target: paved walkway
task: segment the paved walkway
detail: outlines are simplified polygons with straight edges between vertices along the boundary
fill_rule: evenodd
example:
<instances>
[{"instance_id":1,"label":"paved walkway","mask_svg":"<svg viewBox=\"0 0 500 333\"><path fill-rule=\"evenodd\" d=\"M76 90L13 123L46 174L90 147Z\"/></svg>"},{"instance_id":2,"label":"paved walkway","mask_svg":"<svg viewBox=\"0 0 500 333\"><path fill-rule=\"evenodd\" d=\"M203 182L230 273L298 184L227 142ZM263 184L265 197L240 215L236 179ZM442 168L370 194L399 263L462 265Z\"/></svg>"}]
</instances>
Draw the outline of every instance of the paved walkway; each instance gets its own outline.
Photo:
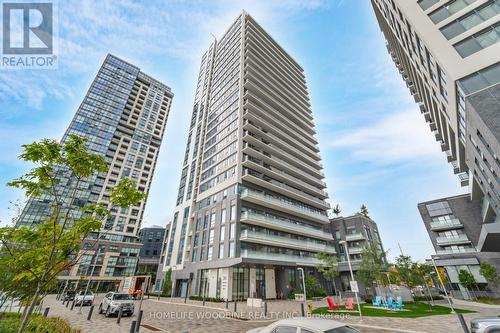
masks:
<instances>
[{"instance_id":1,"label":"paved walkway","mask_svg":"<svg viewBox=\"0 0 500 333\"><path fill-rule=\"evenodd\" d=\"M236 314L234 310L234 303L229 303L227 311L224 303L206 303L204 307L202 302L187 300L185 305L183 299L177 299L163 298L159 300L154 298L144 300L142 307L143 313L141 332L170 332L174 333L193 332L245 332L252 328L264 326L278 319L288 316L300 316L301 311L300 304L294 301L268 301L268 318L264 317L263 309L247 307L243 302L238 303ZM453 315L421 317L416 319L400 318L364 317L361 323L358 317L333 318L348 323L364 333L386 333L390 332L413 333L447 333L462 332L457 316ZM94 313L90 321L86 320L89 308L85 306L79 315L77 307L72 311L64 306L51 295L46 298L43 305L51 307L49 315L62 317L69 321L73 326L80 329L85 333L117 333L128 332L132 320L137 320L136 315L140 303L136 300L136 314L131 317L122 317L120 325L116 324L116 317L106 318L102 315L96 314L102 295L96 298ZM475 304L460 304L460 307L469 309L479 312L465 315L466 320L482 315L489 315L498 314L500 310L496 308L483 307ZM325 306L324 302L314 302L314 307Z\"/></svg>"}]
</instances>

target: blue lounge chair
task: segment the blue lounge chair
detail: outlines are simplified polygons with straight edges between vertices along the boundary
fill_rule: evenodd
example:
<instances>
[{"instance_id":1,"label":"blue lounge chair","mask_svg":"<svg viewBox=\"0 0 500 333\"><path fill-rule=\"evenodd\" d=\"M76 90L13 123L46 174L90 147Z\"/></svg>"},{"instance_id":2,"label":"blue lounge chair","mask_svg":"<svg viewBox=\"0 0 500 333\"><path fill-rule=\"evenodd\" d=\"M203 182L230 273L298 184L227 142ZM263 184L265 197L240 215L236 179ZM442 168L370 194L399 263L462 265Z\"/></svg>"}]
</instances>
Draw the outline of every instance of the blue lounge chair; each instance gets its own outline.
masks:
<instances>
[{"instance_id":1,"label":"blue lounge chair","mask_svg":"<svg viewBox=\"0 0 500 333\"><path fill-rule=\"evenodd\" d=\"M393 297L388 297L387 300L387 308L392 309L393 307L394 300Z\"/></svg>"},{"instance_id":2,"label":"blue lounge chair","mask_svg":"<svg viewBox=\"0 0 500 333\"><path fill-rule=\"evenodd\" d=\"M383 297L382 300L382 307L387 308L389 307L388 301L386 297Z\"/></svg>"},{"instance_id":3,"label":"blue lounge chair","mask_svg":"<svg viewBox=\"0 0 500 333\"><path fill-rule=\"evenodd\" d=\"M396 302L394 302L393 307L393 309L398 310L403 310L404 306L402 297L400 296L398 296Z\"/></svg>"},{"instance_id":4,"label":"blue lounge chair","mask_svg":"<svg viewBox=\"0 0 500 333\"><path fill-rule=\"evenodd\" d=\"M382 306L382 297L380 296L376 296L374 300L372 301L372 305L379 307Z\"/></svg>"}]
</instances>

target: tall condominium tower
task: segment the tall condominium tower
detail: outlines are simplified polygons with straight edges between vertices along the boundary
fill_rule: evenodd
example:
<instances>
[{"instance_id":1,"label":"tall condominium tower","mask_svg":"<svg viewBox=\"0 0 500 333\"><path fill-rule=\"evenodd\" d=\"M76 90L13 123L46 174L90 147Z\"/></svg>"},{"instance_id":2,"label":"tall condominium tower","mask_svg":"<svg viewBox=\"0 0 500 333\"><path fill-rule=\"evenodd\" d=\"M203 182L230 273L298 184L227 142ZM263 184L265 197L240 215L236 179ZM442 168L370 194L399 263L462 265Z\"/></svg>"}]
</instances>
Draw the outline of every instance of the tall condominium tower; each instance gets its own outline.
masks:
<instances>
[{"instance_id":1,"label":"tall condominium tower","mask_svg":"<svg viewBox=\"0 0 500 333\"><path fill-rule=\"evenodd\" d=\"M277 44L249 14L243 12L219 41L214 41L202 58L178 195L165 260L165 269L172 268L175 295L204 295L229 299L262 298L275 298L287 293L298 281L296 266L306 267L306 272L314 273L317 252L335 253L335 248L330 244L333 240L326 211L329 207L320 158L304 73L300 65Z\"/></svg>"},{"instance_id":2,"label":"tall condominium tower","mask_svg":"<svg viewBox=\"0 0 500 333\"><path fill-rule=\"evenodd\" d=\"M380 27L385 36L387 48L434 135L463 185L469 185L472 199L482 199L482 226L485 239L493 239L487 235L500 234L500 196L499 161L500 151L493 151L493 147L498 147L499 132L500 107L493 88L500 83L500 0L371 0ZM479 249L492 248L483 242L477 245Z\"/></svg>"},{"instance_id":3,"label":"tall condominium tower","mask_svg":"<svg viewBox=\"0 0 500 333\"><path fill-rule=\"evenodd\" d=\"M76 200L72 203L66 200L64 209L71 209L74 215L78 215L82 207L92 202L109 203L110 190L121 178L130 178L136 180L140 191L148 193L166 124L173 95L169 87L141 72L139 68L128 63L112 55L108 55L102 65L62 139L63 143L73 134L86 138L88 150L104 156L109 165L109 172L100 173L80 185ZM77 280L82 276L89 276L91 272L101 280L117 280L134 273L141 244L137 242L137 235L141 226L146 200L128 209L114 210L112 215L102 227L100 234L98 257L94 258L90 242L83 242L83 249L90 250L64 279ZM22 226L31 225L47 217L53 200L50 196L30 197L17 223ZM60 177L57 189L60 198L69 198L76 180L65 170L60 168L57 172ZM96 232L91 238L98 237ZM90 267L95 263L95 268Z\"/></svg>"}]
</instances>

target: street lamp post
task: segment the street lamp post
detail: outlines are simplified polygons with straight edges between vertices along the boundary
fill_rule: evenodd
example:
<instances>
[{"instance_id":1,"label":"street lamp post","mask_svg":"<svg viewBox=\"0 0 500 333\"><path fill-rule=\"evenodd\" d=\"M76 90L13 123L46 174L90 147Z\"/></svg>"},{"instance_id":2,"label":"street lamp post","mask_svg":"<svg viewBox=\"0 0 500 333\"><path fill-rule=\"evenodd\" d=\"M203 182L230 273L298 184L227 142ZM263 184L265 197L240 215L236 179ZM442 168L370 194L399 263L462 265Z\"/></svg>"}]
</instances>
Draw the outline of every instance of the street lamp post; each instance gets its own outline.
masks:
<instances>
[{"instance_id":1,"label":"street lamp post","mask_svg":"<svg viewBox=\"0 0 500 333\"><path fill-rule=\"evenodd\" d=\"M440 275L435 262L435 258L438 259L440 258L431 256L431 260L433 264L435 270L440 283L442 287L446 297L451 309L451 313L455 313L454 307L453 306L446 288Z\"/></svg>"},{"instance_id":2,"label":"street lamp post","mask_svg":"<svg viewBox=\"0 0 500 333\"><path fill-rule=\"evenodd\" d=\"M303 285L304 297L304 305L307 309L307 300L306 293L305 276L304 269L300 267L296 268L301 272Z\"/></svg>"},{"instance_id":3,"label":"street lamp post","mask_svg":"<svg viewBox=\"0 0 500 333\"><path fill-rule=\"evenodd\" d=\"M348 247L346 239L345 241L341 241L338 243L344 245L345 250L347 258L349 270L350 272L352 282L353 281L355 281L351 263L350 258ZM362 313L357 291L353 292L355 293L356 302L358 307L358 311L360 316L360 321L362 321L363 320L362 315Z\"/></svg>"}]
</instances>

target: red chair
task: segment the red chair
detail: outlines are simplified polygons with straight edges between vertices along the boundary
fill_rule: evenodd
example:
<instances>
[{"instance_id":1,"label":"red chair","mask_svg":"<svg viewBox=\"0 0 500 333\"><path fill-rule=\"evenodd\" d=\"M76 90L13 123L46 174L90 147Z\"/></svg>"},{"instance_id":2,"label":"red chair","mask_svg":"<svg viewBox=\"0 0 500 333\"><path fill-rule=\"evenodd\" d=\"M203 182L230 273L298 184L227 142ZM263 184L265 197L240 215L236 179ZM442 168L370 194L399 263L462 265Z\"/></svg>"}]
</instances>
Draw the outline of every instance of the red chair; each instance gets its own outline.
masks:
<instances>
[{"instance_id":1,"label":"red chair","mask_svg":"<svg viewBox=\"0 0 500 333\"><path fill-rule=\"evenodd\" d=\"M348 298L347 299L345 305L345 309L348 310L354 310L354 301L352 297Z\"/></svg>"},{"instance_id":2,"label":"red chair","mask_svg":"<svg viewBox=\"0 0 500 333\"><path fill-rule=\"evenodd\" d=\"M333 297L327 297L328 309L329 310L330 310L334 311L339 309L339 304L335 303Z\"/></svg>"}]
</instances>

